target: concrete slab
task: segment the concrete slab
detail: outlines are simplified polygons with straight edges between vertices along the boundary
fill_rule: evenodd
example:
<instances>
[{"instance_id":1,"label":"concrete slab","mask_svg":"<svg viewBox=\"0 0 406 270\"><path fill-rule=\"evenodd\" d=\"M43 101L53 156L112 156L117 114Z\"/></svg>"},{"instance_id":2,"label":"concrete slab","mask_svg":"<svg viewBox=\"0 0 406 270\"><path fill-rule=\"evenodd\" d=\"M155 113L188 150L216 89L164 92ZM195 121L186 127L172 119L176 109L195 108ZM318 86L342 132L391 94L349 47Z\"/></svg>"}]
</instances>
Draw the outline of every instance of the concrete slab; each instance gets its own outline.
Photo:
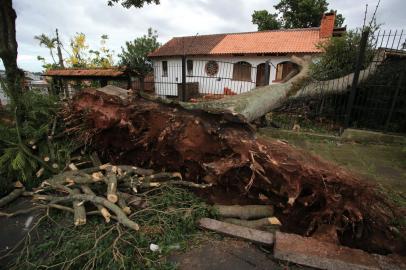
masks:
<instances>
[{"instance_id":1,"label":"concrete slab","mask_svg":"<svg viewBox=\"0 0 406 270\"><path fill-rule=\"evenodd\" d=\"M269 246L273 245L274 241L274 235L271 233L249 228L229 223L223 222L208 218L203 218L199 220L199 226L202 228L214 231L223 234L240 238L264 245L268 245Z\"/></svg>"},{"instance_id":2,"label":"concrete slab","mask_svg":"<svg viewBox=\"0 0 406 270\"><path fill-rule=\"evenodd\" d=\"M177 269L182 270L263 270L267 269L274 270L281 270L285 268L271 260L269 256L259 250L252 244L244 241L234 239L216 240L212 239L182 254L175 254L169 257L169 261L177 264Z\"/></svg>"},{"instance_id":3,"label":"concrete slab","mask_svg":"<svg viewBox=\"0 0 406 270\"><path fill-rule=\"evenodd\" d=\"M315 239L292 234L287 234L276 231L274 251L274 257L277 259L288 261L299 264L313 267L321 269L342 270L349 270L347 269L360 270L399 269L405 269L401 259L396 260L387 256L372 255L361 250L353 249L347 247L341 246L326 242L322 242Z\"/></svg>"}]
</instances>

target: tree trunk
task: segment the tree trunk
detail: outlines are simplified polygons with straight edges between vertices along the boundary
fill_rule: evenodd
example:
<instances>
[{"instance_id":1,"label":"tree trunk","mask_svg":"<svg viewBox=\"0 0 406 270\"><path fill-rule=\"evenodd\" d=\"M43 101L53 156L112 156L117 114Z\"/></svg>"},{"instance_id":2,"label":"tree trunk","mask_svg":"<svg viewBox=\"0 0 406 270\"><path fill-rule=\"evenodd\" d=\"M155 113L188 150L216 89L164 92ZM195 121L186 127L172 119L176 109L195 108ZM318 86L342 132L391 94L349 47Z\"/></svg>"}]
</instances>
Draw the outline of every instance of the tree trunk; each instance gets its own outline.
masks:
<instances>
[{"instance_id":1,"label":"tree trunk","mask_svg":"<svg viewBox=\"0 0 406 270\"><path fill-rule=\"evenodd\" d=\"M12 0L2 0L0 3L0 57L2 60L5 68L6 74L6 83L7 89L5 89L6 94L8 95L12 103L18 105L19 99L18 97L22 94L22 80L25 74L17 67L17 52L18 44L17 46L16 36L15 23L17 16L15 11L12 6Z\"/></svg>"},{"instance_id":2,"label":"tree trunk","mask_svg":"<svg viewBox=\"0 0 406 270\"><path fill-rule=\"evenodd\" d=\"M305 96L310 96L322 93L334 93L346 91L351 88L353 80L354 73L332 80L326 81L314 81L310 79L310 69L311 57L307 56L300 58L292 55L291 61L299 66L299 72L283 83L264 86L239 95L229 96L222 99L197 103L180 103L184 109L201 110L216 114L224 115L227 120L235 122L251 122L261 117L267 113L279 107L289 98L295 98ZM361 71L359 82L366 81L370 75L374 73L381 62L383 61L385 54L383 50L378 50L376 54L375 58L367 68Z\"/></svg>"}]
</instances>

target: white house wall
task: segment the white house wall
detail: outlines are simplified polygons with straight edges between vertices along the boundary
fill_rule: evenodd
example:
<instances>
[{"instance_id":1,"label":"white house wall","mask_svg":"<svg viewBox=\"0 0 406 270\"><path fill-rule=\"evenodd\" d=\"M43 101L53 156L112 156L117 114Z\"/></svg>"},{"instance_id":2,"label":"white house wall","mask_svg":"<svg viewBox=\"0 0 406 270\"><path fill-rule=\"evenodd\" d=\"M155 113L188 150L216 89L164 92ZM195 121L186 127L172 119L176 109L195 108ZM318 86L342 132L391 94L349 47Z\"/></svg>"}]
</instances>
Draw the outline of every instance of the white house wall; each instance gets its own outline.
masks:
<instances>
[{"instance_id":1,"label":"white house wall","mask_svg":"<svg viewBox=\"0 0 406 270\"><path fill-rule=\"evenodd\" d=\"M289 56L242 56L240 57L188 57L187 60L193 60L193 76L187 76L186 82L199 82L199 92L202 93L223 94L225 86L237 94L253 90L256 86L256 67L260 64L265 63L268 59L270 62L270 85L275 78L276 74L276 65L282 62L289 61ZM154 61L154 71L155 91L157 95L164 96L177 96L177 84L182 82L182 63L181 58L164 58ZM233 74L233 64L241 61L247 62L251 64L253 68L251 74L251 82L232 80ZM205 64L212 59L217 62L219 66L219 72L214 76L209 76L205 70ZM162 61L167 61L168 65L168 77L162 77Z\"/></svg>"}]
</instances>

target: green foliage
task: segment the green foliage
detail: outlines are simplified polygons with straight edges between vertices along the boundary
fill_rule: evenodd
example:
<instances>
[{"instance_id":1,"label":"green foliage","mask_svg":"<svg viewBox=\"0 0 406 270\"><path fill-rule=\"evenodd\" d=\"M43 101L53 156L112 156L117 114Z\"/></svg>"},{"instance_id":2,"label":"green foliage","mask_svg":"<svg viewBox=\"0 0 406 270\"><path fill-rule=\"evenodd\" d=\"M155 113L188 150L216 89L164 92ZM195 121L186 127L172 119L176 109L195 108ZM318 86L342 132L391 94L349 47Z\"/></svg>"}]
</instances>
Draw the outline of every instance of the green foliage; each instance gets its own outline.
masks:
<instances>
[{"instance_id":1,"label":"green foliage","mask_svg":"<svg viewBox=\"0 0 406 270\"><path fill-rule=\"evenodd\" d=\"M27 91L19 98L21 106L20 110L24 112L23 122L19 123L18 129L15 120L15 109L11 106L6 107L3 113L11 116L12 123L0 121L0 178L6 179L9 182L18 180L25 183L28 188L34 186L42 179L36 177L35 173L45 165L41 162L47 163L50 167L53 163L60 165L64 164L70 153L70 146L68 142L54 142L50 143L48 139L59 105L55 97L46 95L33 91ZM45 168L44 176L49 176L51 173L50 169ZM44 157L49 157L51 161L47 162L43 161ZM9 183L2 183L4 188ZM0 193L7 192L0 189Z\"/></svg>"},{"instance_id":2,"label":"green foliage","mask_svg":"<svg viewBox=\"0 0 406 270\"><path fill-rule=\"evenodd\" d=\"M126 8L130 8L133 7L137 8L141 8L145 5L143 4L152 4L150 3L160 4L160 0L108 0L108 4L109 6L113 6L116 2L117 3L121 2L121 5Z\"/></svg>"},{"instance_id":3,"label":"green foliage","mask_svg":"<svg viewBox=\"0 0 406 270\"><path fill-rule=\"evenodd\" d=\"M91 49L87 42L86 34L82 33L76 33L71 39L68 47L69 55L64 61L66 67L81 68L107 68L114 65L113 56L113 52L107 47L108 35L102 35L101 37L99 49ZM57 43L57 39L51 36L47 36L46 34L41 34L41 35L33 37L39 41L40 46L43 45L48 48L52 59L53 59L53 63L46 62L45 57L39 56L36 58L43 63L42 67L46 70L50 69L61 68L54 58L54 51Z\"/></svg>"},{"instance_id":4,"label":"green foliage","mask_svg":"<svg viewBox=\"0 0 406 270\"><path fill-rule=\"evenodd\" d=\"M265 10L255 11L252 17L252 22L258 25L258 31L284 28L298 28L319 27L323 14L327 12L329 3L325 0L281 0L278 4L274 6L278 13L272 14ZM335 26L339 27L343 25L345 19L341 14L337 14L334 10L330 10L330 12L335 12L336 16Z\"/></svg>"},{"instance_id":5,"label":"green foliage","mask_svg":"<svg viewBox=\"0 0 406 270\"><path fill-rule=\"evenodd\" d=\"M333 37L327 42L320 43L318 47L322 49L324 52L316 62L312 64L311 68L312 72L312 77L319 80L326 80L340 77L348 74L354 72L360 47L361 35L361 31L349 31L340 37ZM374 34L371 32L366 51L365 60L362 66L364 68L369 65L373 58L374 52L373 46L374 42Z\"/></svg>"},{"instance_id":6,"label":"green foliage","mask_svg":"<svg viewBox=\"0 0 406 270\"><path fill-rule=\"evenodd\" d=\"M319 26L323 15L327 10L328 4L326 0L281 0L274 8L280 12L282 16L282 21L285 28L298 28L315 27Z\"/></svg>"},{"instance_id":7,"label":"green foliage","mask_svg":"<svg viewBox=\"0 0 406 270\"><path fill-rule=\"evenodd\" d=\"M51 56L54 64L56 64L55 57L54 59L53 49L55 49L57 43L57 39L46 35L47 34L42 34L38 36L34 36L34 39L38 40L40 46L44 45L45 47L49 49L50 53Z\"/></svg>"},{"instance_id":8,"label":"green foliage","mask_svg":"<svg viewBox=\"0 0 406 270\"><path fill-rule=\"evenodd\" d=\"M254 11L254 13L252 16L252 23L258 25L258 31L272 30L281 28L281 24L276 13L274 14L269 13L267 10L262 10L258 11Z\"/></svg>"},{"instance_id":9,"label":"green foliage","mask_svg":"<svg viewBox=\"0 0 406 270\"><path fill-rule=\"evenodd\" d=\"M43 238L32 243L23 251L15 264L8 269L38 269L38 265L48 269L167 269L174 269L174 266L164 261L164 257L174 250L185 248L188 241L194 238L199 232L195 224L199 218L213 215L213 210L199 199L192 193L184 189L170 186L164 186L141 195L148 201L148 208L137 211L129 217L140 225L140 231L136 232L115 224L105 224L100 217L88 217L88 223L84 226L76 228L68 225L72 221L68 215L68 222L65 215L52 216L52 221L43 222L40 226L39 231ZM157 245L161 248L161 252L153 252L148 248L152 243Z\"/></svg>"},{"instance_id":10,"label":"green foliage","mask_svg":"<svg viewBox=\"0 0 406 270\"><path fill-rule=\"evenodd\" d=\"M337 13L337 10L330 9L332 10L328 11L331 13L335 13L336 14L335 21L335 27L342 27L344 23L345 19L342 14Z\"/></svg>"},{"instance_id":11,"label":"green foliage","mask_svg":"<svg viewBox=\"0 0 406 270\"><path fill-rule=\"evenodd\" d=\"M148 28L148 34L136 39L132 42L126 42L126 48L122 47L122 53L119 55L120 59L120 65L126 67L138 75L144 76L152 71L152 63L148 57L148 54L152 52L160 46L160 44L157 40L157 32L152 30L152 28Z\"/></svg>"}]
</instances>

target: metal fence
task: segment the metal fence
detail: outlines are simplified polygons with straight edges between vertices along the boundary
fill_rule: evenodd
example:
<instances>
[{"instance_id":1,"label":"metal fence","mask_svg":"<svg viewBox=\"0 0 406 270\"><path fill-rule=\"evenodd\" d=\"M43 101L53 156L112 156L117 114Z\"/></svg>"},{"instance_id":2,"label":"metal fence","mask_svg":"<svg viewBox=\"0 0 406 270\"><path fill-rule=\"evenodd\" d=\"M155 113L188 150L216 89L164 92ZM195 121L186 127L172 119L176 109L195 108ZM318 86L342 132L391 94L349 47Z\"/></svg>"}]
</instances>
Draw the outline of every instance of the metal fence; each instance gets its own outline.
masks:
<instances>
[{"instance_id":1,"label":"metal fence","mask_svg":"<svg viewBox=\"0 0 406 270\"><path fill-rule=\"evenodd\" d=\"M304 87L277 111L295 115L300 114L309 119L327 119L334 122L336 127L348 127L365 128L375 130L406 133L406 48L405 31L382 30L372 34L367 31L362 32L362 37L356 47L356 61L350 76L342 76L340 80L316 81L317 87L314 87L314 82ZM327 72L334 72L333 69Z\"/></svg>"}]
</instances>

